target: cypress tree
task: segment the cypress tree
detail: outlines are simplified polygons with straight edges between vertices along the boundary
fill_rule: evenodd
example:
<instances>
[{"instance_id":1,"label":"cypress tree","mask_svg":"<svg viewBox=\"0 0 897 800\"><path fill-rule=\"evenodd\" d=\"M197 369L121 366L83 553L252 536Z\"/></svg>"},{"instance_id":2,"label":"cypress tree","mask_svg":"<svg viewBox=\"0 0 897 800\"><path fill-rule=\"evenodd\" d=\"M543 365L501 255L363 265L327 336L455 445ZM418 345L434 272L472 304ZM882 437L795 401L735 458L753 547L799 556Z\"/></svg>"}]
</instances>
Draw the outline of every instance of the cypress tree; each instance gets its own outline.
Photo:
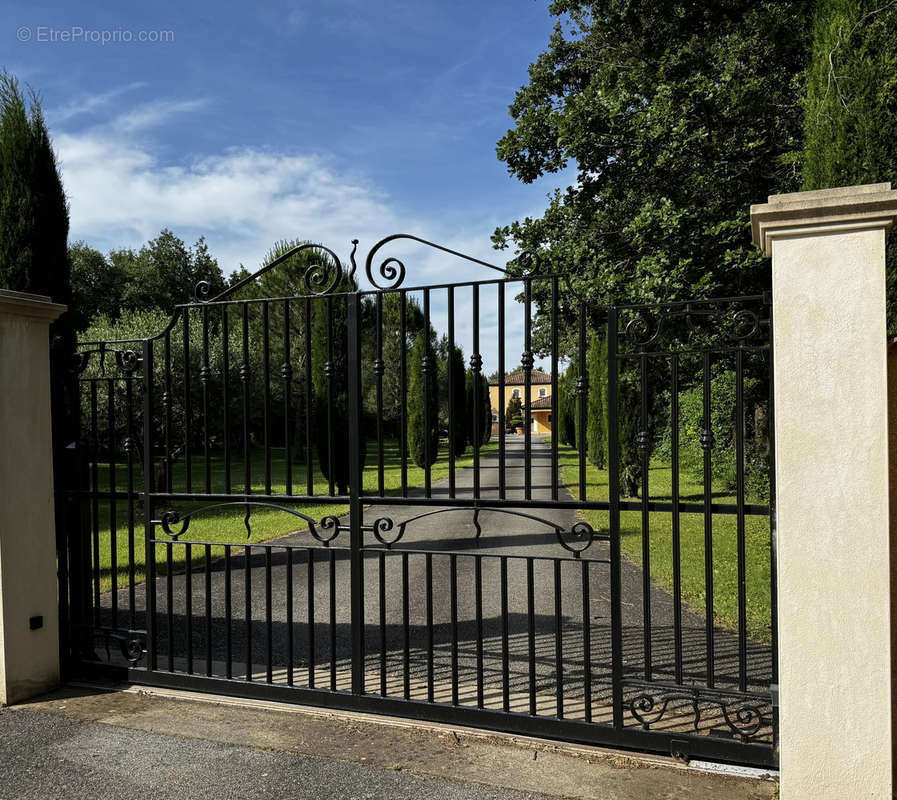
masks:
<instances>
[{"instance_id":1,"label":"cypress tree","mask_svg":"<svg viewBox=\"0 0 897 800\"><path fill-rule=\"evenodd\" d=\"M606 400L607 366L607 346L605 337L594 336L591 341L587 355L588 377L587 439L589 461L600 469L605 469L607 461L607 423Z\"/></svg>"},{"instance_id":2,"label":"cypress tree","mask_svg":"<svg viewBox=\"0 0 897 800\"><path fill-rule=\"evenodd\" d=\"M38 98L31 92L29 107L16 79L5 71L0 76L0 286L18 291L49 295L55 301L69 304L71 299L70 268L67 247L69 220L68 208L55 157ZM64 321L54 329L66 326Z\"/></svg>"},{"instance_id":3,"label":"cypress tree","mask_svg":"<svg viewBox=\"0 0 897 800\"><path fill-rule=\"evenodd\" d=\"M348 494L350 481L348 451L350 444L350 429L348 415L348 333L347 325L348 307L347 295L338 294L314 299L312 303L312 362L313 414L318 465L325 478L332 479L340 494ZM362 466L366 455L366 432L362 424L362 430L356 432ZM336 292L352 292L356 287L347 278L343 278ZM331 446L333 450L333 475L330 474Z\"/></svg>"},{"instance_id":4,"label":"cypress tree","mask_svg":"<svg viewBox=\"0 0 897 800\"><path fill-rule=\"evenodd\" d=\"M474 389L475 385L473 372L468 370L466 375L467 435L467 440L473 448L481 447L491 439L491 403L489 395L487 377L479 375L479 404L478 409ZM479 435L479 443L475 442L474 423L474 414L478 414L477 425L477 431Z\"/></svg>"},{"instance_id":5,"label":"cypress tree","mask_svg":"<svg viewBox=\"0 0 897 800\"><path fill-rule=\"evenodd\" d=\"M407 398L408 406L407 439L408 451L416 464L422 468L435 462L437 457L439 444L438 419L438 383L435 369L431 373L429 379L429 392L427 392L427 383L424 372L425 346L424 334L420 334L415 339L408 356L409 385Z\"/></svg>"},{"instance_id":6,"label":"cypress tree","mask_svg":"<svg viewBox=\"0 0 897 800\"><path fill-rule=\"evenodd\" d=\"M448 355L446 370L451 370L452 384L452 419L448 419L448 410L445 411L449 433L448 438L451 451L455 458L460 457L465 452L468 442L468 427L467 422L469 410L466 387L466 378L463 353L460 347L455 346L453 352Z\"/></svg>"},{"instance_id":7,"label":"cypress tree","mask_svg":"<svg viewBox=\"0 0 897 800\"><path fill-rule=\"evenodd\" d=\"M578 375L578 363L572 359L559 383L559 414L560 420L559 428L562 442L572 447L576 448L576 436L577 424L575 382Z\"/></svg>"},{"instance_id":8,"label":"cypress tree","mask_svg":"<svg viewBox=\"0 0 897 800\"><path fill-rule=\"evenodd\" d=\"M897 183L897 11L897 4L887 3L872 4L858 0L818 0L813 21L813 42L806 83L803 158L803 189L812 190L859 184L885 182ZM888 305L888 330L894 332L897 328L897 248L889 247L887 263Z\"/></svg>"}]
</instances>

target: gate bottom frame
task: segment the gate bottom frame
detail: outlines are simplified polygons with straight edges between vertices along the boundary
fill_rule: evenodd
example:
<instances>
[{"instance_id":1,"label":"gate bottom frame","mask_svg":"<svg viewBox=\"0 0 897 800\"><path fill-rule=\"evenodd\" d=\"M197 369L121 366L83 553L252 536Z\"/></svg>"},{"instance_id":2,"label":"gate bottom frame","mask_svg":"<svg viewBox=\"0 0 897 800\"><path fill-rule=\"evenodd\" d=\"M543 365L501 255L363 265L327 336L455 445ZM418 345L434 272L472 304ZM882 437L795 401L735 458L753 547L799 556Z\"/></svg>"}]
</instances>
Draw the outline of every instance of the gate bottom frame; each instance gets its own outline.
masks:
<instances>
[{"instance_id":1,"label":"gate bottom frame","mask_svg":"<svg viewBox=\"0 0 897 800\"><path fill-rule=\"evenodd\" d=\"M135 685L205 693L244 699L268 701L382 715L556 740L570 743L615 748L629 751L672 756L680 760L703 759L773 770L778 768L777 752L772 745L729 741L709 736L691 736L681 733L667 734L631 727L621 729L608 725L512 712L470 708L444 703L402 699L377 695L269 684L264 682L241 681L144 669L92 664L81 676L86 679L104 678Z\"/></svg>"}]
</instances>

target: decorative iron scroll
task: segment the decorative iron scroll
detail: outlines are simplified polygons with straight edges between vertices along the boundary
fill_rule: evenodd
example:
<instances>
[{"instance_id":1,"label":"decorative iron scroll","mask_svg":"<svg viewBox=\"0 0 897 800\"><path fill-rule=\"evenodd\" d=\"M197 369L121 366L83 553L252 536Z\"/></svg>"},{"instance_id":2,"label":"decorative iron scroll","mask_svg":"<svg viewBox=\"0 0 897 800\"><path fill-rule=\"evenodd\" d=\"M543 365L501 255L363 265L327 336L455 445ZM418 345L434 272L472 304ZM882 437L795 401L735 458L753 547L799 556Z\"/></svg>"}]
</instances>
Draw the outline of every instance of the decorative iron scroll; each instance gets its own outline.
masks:
<instances>
[{"instance_id":1,"label":"decorative iron scroll","mask_svg":"<svg viewBox=\"0 0 897 800\"><path fill-rule=\"evenodd\" d=\"M227 299L232 294L289 259L306 250L321 251L327 256L329 263L323 259L320 263L310 265L306 268L302 279L305 289L309 294L324 295L334 292L344 277L354 282L355 268L354 254L358 243L358 239L352 240L353 248L351 256L352 268L347 274L341 261L334 251L322 244L306 243L292 248L247 277L215 296L210 298L211 284L205 280L198 282L194 290L194 299L201 304Z\"/></svg>"},{"instance_id":2,"label":"decorative iron scroll","mask_svg":"<svg viewBox=\"0 0 897 800\"><path fill-rule=\"evenodd\" d=\"M382 290L398 289L404 281L406 274L406 269L404 263L396 257L388 257L379 264L376 277L373 265L375 255L382 247L392 241L400 239L406 239L418 242L427 246L483 266L505 275L509 274L508 270L478 259L474 257L410 234L393 234L382 239L375 244L368 253L365 264L365 269L368 280L376 288Z\"/></svg>"},{"instance_id":3,"label":"decorative iron scroll","mask_svg":"<svg viewBox=\"0 0 897 800\"><path fill-rule=\"evenodd\" d=\"M113 642L118 646L122 656L128 663L130 667L135 667L142 659L146 651L146 631L116 630L105 628L103 629L93 629L94 642L100 641L106 653L107 662L111 661L111 650Z\"/></svg>"},{"instance_id":4,"label":"decorative iron scroll","mask_svg":"<svg viewBox=\"0 0 897 800\"><path fill-rule=\"evenodd\" d=\"M338 517L331 515L324 516L319 522L298 511L276 504L259 501L249 501L241 500L237 501L212 504L183 515L177 510L171 509L164 512L158 520L153 520L152 524L160 526L167 536L174 541L178 541L188 531L191 519L196 516L220 508L245 507L246 513L243 520L247 533L247 538L251 537L250 515L250 507L255 506L281 511L303 520L306 524L312 537L326 547L338 536L342 529ZM177 531L174 526L181 526Z\"/></svg>"},{"instance_id":5,"label":"decorative iron scroll","mask_svg":"<svg viewBox=\"0 0 897 800\"><path fill-rule=\"evenodd\" d=\"M670 722L666 712L675 704L680 711L683 703L691 707L691 724L695 732L699 731L700 724L707 716L700 706L709 705L719 709L721 719L732 734L744 742L754 739L772 727L772 698L749 694L729 694L716 690L708 690L699 688L640 685L624 703L632 716L645 731L663 721Z\"/></svg>"},{"instance_id":6,"label":"decorative iron scroll","mask_svg":"<svg viewBox=\"0 0 897 800\"><path fill-rule=\"evenodd\" d=\"M763 296L749 298L692 301L651 306L621 307L620 337L631 344L635 352L642 352L674 342L679 342L687 346L696 343L702 336L732 344L739 347L765 345L767 341L764 330L769 324L767 299ZM754 300L755 306L743 305Z\"/></svg>"},{"instance_id":7,"label":"decorative iron scroll","mask_svg":"<svg viewBox=\"0 0 897 800\"><path fill-rule=\"evenodd\" d=\"M389 517L378 517L370 526L362 526L361 530L373 534L377 541L389 549L404 537L407 526L424 518L444 513L473 512L472 522L476 531L474 539L478 541L482 534L482 527L479 517L482 512L502 513L535 521L546 525L556 535L561 546L578 558L597 540L610 541L610 535L598 533L586 521L577 521L569 529L536 516L505 508L454 507L433 510L415 516L397 523ZM386 535L395 530L394 536ZM341 528L348 530L347 525Z\"/></svg>"},{"instance_id":8,"label":"decorative iron scroll","mask_svg":"<svg viewBox=\"0 0 897 800\"><path fill-rule=\"evenodd\" d=\"M92 354L98 354L100 359L99 367L101 376L106 377L106 354L114 354L116 365L124 372L126 377L132 376L142 365L142 356L136 351L132 349L117 349L100 342L98 347L79 351L72 354L69 366L70 373L77 375L82 374L87 368L90 362Z\"/></svg>"}]
</instances>

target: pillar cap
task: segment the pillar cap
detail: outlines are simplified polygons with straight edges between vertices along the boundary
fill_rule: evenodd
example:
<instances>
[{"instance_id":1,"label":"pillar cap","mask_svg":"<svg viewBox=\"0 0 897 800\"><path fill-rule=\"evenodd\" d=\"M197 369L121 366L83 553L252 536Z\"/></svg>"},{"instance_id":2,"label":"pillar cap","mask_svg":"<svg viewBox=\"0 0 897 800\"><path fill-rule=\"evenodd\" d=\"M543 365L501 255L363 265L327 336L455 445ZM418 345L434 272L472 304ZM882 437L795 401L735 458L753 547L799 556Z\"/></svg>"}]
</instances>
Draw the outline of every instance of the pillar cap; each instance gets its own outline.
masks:
<instances>
[{"instance_id":1,"label":"pillar cap","mask_svg":"<svg viewBox=\"0 0 897 800\"><path fill-rule=\"evenodd\" d=\"M891 189L890 182L768 196L768 203L751 206L752 239L767 255L771 254L773 240L778 238L878 228L888 230L897 220L897 191Z\"/></svg>"},{"instance_id":2,"label":"pillar cap","mask_svg":"<svg viewBox=\"0 0 897 800\"><path fill-rule=\"evenodd\" d=\"M50 297L46 296L26 293L9 290L0 289L0 315L16 317L22 317L41 320L51 323L57 319L68 307L63 304L53 303Z\"/></svg>"}]
</instances>

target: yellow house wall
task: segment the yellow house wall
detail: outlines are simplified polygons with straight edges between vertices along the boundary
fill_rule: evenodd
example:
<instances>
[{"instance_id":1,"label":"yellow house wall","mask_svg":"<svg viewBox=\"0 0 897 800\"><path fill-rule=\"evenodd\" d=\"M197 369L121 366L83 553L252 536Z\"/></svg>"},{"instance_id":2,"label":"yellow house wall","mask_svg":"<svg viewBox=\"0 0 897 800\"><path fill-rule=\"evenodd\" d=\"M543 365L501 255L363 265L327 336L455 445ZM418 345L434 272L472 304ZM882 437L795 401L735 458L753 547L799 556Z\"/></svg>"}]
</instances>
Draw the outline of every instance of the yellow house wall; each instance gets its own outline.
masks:
<instances>
[{"instance_id":1,"label":"yellow house wall","mask_svg":"<svg viewBox=\"0 0 897 800\"><path fill-rule=\"evenodd\" d=\"M490 400L493 413L503 412L512 398L512 389L520 389L521 402L524 403L525 391L525 386L521 385L506 386L504 393L506 400L503 404L499 402L500 395L498 386L489 386ZM551 433L551 425L548 420L551 412L547 410L535 410L531 412L534 423L533 433L546 434ZM539 388L546 389L546 396L551 397L551 384L533 384L530 388L530 401L539 400ZM493 422L493 434L498 435L498 424Z\"/></svg>"}]
</instances>

